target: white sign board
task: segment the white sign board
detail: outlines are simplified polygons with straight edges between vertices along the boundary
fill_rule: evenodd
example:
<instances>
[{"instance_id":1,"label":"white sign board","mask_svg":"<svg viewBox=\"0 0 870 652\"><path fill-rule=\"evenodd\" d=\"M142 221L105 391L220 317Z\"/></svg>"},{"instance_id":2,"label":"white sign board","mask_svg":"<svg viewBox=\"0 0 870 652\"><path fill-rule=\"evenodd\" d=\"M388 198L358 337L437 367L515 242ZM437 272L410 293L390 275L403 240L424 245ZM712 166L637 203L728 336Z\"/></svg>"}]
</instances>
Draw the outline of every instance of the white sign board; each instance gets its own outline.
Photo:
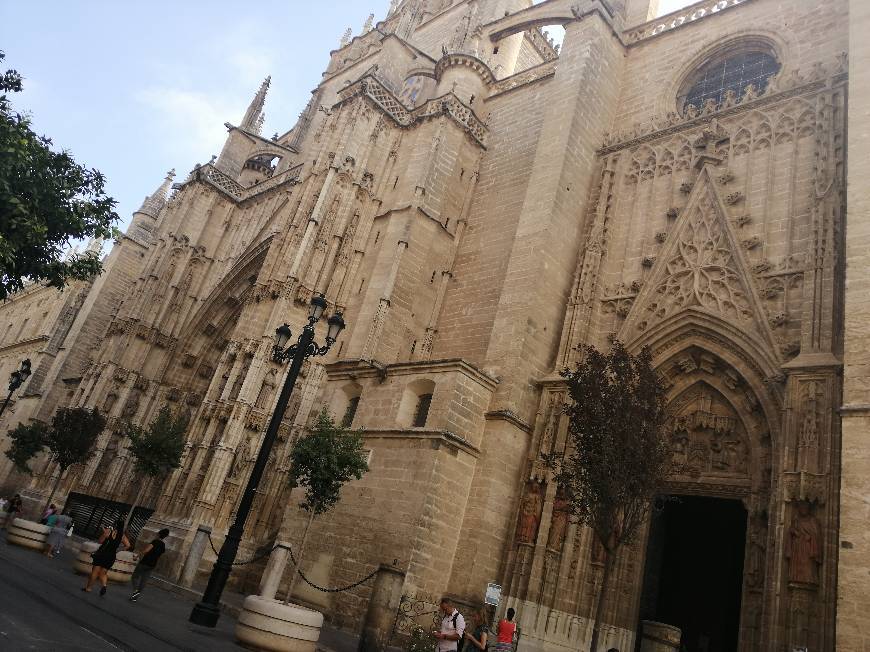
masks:
<instances>
[{"instance_id":1,"label":"white sign board","mask_svg":"<svg viewBox=\"0 0 870 652\"><path fill-rule=\"evenodd\" d=\"M485 595L485 604L494 606L498 606L500 600L502 588L501 586L493 583L488 583Z\"/></svg>"}]
</instances>

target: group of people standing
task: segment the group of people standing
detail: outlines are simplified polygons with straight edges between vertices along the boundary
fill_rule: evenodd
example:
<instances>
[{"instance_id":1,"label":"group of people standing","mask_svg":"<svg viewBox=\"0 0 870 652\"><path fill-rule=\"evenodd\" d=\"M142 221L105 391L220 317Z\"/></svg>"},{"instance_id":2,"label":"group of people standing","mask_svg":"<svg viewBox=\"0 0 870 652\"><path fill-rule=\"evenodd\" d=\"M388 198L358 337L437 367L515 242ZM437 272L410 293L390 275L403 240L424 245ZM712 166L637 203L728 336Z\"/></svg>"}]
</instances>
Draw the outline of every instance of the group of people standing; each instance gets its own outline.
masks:
<instances>
[{"instance_id":1,"label":"group of people standing","mask_svg":"<svg viewBox=\"0 0 870 652\"><path fill-rule=\"evenodd\" d=\"M432 632L436 640L436 652L485 652L488 648L490 631L488 626L485 610L481 608L473 611L471 615L472 622L470 629L466 625L465 618L455 607L451 599L445 597L441 600L440 609L442 617L440 630ZM515 613L514 608L509 608L504 619L499 621L496 632L495 652L513 652L518 638L517 626L514 621Z\"/></svg>"}]
</instances>

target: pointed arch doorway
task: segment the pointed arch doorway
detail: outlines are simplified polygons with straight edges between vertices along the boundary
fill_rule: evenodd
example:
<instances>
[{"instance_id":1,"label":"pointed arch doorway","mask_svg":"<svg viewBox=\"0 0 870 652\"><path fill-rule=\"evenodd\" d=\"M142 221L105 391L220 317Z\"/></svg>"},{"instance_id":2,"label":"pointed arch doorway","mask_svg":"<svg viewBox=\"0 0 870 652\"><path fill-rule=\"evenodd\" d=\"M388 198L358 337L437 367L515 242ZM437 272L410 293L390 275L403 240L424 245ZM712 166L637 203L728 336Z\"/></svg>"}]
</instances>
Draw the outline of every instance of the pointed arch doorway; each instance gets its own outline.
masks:
<instances>
[{"instance_id":1,"label":"pointed arch doorway","mask_svg":"<svg viewBox=\"0 0 870 652\"><path fill-rule=\"evenodd\" d=\"M769 561L774 550L773 532L769 525L774 434L778 429L775 413L765 408L772 402L763 383L754 382L755 374L722 348L709 346L700 336L667 353L657 367L668 384L669 418L664 430L672 449L672 470L663 509L650 523L644 563L639 580L640 596L638 620L651 620L679 627L683 631L682 644L687 652L760 652L765 649L764 613Z\"/></svg>"},{"instance_id":2,"label":"pointed arch doorway","mask_svg":"<svg viewBox=\"0 0 870 652\"><path fill-rule=\"evenodd\" d=\"M739 646L748 511L740 500L698 495L670 495L659 513L652 520L648 542L641 600L640 618L669 624L681 628L683 648L689 652L734 652Z\"/></svg>"}]
</instances>

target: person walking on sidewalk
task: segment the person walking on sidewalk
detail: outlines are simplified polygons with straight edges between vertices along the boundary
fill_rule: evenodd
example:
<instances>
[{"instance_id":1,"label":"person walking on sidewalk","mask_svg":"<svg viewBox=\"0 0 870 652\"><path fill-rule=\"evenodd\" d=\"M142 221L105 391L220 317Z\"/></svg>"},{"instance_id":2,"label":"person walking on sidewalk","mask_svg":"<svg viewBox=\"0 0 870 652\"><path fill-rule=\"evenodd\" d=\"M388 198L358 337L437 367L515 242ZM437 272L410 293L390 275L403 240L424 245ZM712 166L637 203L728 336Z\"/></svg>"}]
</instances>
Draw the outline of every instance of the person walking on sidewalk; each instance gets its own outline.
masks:
<instances>
[{"instance_id":1,"label":"person walking on sidewalk","mask_svg":"<svg viewBox=\"0 0 870 652\"><path fill-rule=\"evenodd\" d=\"M54 520L48 523L52 528L48 535L46 555L48 558L52 558L60 553L69 535L69 531L72 524L72 518L66 514L56 514L49 518L49 521Z\"/></svg>"},{"instance_id":2,"label":"person walking on sidewalk","mask_svg":"<svg viewBox=\"0 0 870 652\"><path fill-rule=\"evenodd\" d=\"M130 549L130 544L123 530L124 524L123 519L119 518L115 526L105 528L98 542L101 546L92 554L93 566L85 586L81 590L89 593L94 582L99 579L101 586L100 595L104 596L107 590L108 573L114 564L119 547L123 545L125 549Z\"/></svg>"},{"instance_id":3,"label":"person walking on sidewalk","mask_svg":"<svg viewBox=\"0 0 870 652\"><path fill-rule=\"evenodd\" d=\"M131 582L134 587L134 591L129 599L134 602L137 601L157 564L159 559L164 553L166 549L164 541L170 533L169 529L164 528L158 532L158 537L153 540L145 549L131 577Z\"/></svg>"}]
</instances>

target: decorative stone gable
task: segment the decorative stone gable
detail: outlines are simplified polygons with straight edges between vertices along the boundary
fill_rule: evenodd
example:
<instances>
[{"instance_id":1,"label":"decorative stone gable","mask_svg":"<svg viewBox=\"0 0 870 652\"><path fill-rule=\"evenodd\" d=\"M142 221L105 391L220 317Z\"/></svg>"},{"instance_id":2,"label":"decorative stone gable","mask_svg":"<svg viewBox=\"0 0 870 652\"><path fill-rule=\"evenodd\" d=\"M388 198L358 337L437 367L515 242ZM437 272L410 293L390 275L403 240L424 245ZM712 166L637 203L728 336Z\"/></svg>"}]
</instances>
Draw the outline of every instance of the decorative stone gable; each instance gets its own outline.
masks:
<instances>
[{"instance_id":1,"label":"decorative stone gable","mask_svg":"<svg viewBox=\"0 0 870 652\"><path fill-rule=\"evenodd\" d=\"M764 310L753 284L749 266L743 252L743 246L731 223L728 210L715 185L712 169L708 166L701 171L688 203L675 222L673 233L667 237L663 250L654 263L649 280L645 283L628 315L619 335L622 340L629 342L654 325L690 308L711 314L754 334L764 342L771 351L777 350Z\"/></svg>"}]
</instances>

